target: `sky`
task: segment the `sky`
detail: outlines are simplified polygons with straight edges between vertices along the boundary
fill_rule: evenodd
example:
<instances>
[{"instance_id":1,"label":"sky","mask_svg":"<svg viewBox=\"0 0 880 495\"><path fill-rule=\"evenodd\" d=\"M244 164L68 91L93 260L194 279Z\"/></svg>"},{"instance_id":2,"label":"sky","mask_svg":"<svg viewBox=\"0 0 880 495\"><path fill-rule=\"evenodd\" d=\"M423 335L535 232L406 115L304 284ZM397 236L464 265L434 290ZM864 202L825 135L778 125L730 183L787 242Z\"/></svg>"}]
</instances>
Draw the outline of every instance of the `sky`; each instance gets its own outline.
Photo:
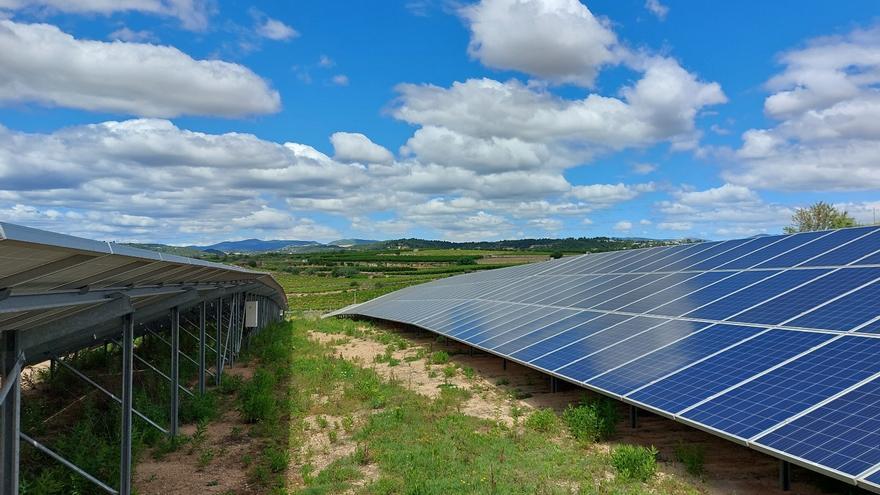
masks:
<instances>
[{"instance_id":1,"label":"sky","mask_svg":"<svg viewBox=\"0 0 880 495\"><path fill-rule=\"evenodd\" d=\"M796 209L822 199L846 210L860 222L874 222L880 210L880 5L874 0L795 0L720 2L661 0L392 0L255 2L208 0L0 0L0 220L103 240L191 245L248 238L318 240L415 237L461 241L532 237L594 236L721 239L780 233Z\"/></svg>"}]
</instances>

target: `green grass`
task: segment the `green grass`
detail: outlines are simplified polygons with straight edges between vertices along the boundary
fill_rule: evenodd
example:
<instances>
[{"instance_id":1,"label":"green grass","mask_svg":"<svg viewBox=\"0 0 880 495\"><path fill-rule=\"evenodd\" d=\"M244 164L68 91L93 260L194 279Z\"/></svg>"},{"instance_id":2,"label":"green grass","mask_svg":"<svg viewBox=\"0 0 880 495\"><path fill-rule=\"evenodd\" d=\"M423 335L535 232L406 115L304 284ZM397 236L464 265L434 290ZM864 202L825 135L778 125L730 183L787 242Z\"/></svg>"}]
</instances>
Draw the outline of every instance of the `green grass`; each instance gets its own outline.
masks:
<instances>
[{"instance_id":1,"label":"green grass","mask_svg":"<svg viewBox=\"0 0 880 495\"><path fill-rule=\"evenodd\" d=\"M611 451L611 463L620 477L626 480L645 482L649 480L656 472L656 462L657 450L652 447L647 447L632 445L618 445Z\"/></svg>"},{"instance_id":2,"label":"green grass","mask_svg":"<svg viewBox=\"0 0 880 495\"><path fill-rule=\"evenodd\" d=\"M615 472L612 456L593 452L567 434L551 410L536 411L525 420L527 427L507 426L503 423L469 416L460 412L471 392L451 385L441 386L439 398L432 399L410 391L399 382L383 380L373 371L339 358L331 349L307 338L307 330L347 335L353 331L338 320L294 320L291 344L296 348L291 366L291 445L302 445L307 436L316 433L303 428L304 417L330 415L342 418L337 442L353 442L354 452L333 462L317 473L307 458L300 459L305 486L294 492L300 494L334 494L351 490L356 482L363 483L363 466L372 465L379 477L356 489L354 493L442 495L453 493L486 494L566 494L578 486L585 493L650 493L689 494L698 492L686 483L670 478L650 478L645 485L635 484L630 477L609 477L606 473ZM360 331L372 339L383 333L369 327ZM604 407L590 401L594 415ZM322 396L333 396L334 401L315 400ZM357 415L363 418L360 422L350 420Z\"/></svg>"},{"instance_id":3,"label":"green grass","mask_svg":"<svg viewBox=\"0 0 880 495\"><path fill-rule=\"evenodd\" d=\"M687 472L692 475L699 477L705 472L705 447L701 445L679 443L674 450L675 458L684 465Z\"/></svg>"},{"instance_id":4,"label":"green grass","mask_svg":"<svg viewBox=\"0 0 880 495\"><path fill-rule=\"evenodd\" d=\"M533 411L526 419L525 426L531 429L539 432L548 433L556 431L558 424L558 418L553 410L548 408Z\"/></svg>"}]
</instances>

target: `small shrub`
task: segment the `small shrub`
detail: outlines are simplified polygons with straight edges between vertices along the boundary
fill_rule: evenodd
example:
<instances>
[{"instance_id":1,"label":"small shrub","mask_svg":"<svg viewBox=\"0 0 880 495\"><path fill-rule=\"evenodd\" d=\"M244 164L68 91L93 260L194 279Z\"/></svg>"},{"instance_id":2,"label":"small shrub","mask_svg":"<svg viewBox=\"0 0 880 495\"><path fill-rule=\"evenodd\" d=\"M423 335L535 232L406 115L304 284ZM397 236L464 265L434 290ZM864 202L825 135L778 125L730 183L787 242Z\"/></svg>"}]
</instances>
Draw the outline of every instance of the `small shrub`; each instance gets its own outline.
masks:
<instances>
[{"instance_id":1,"label":"small shrub","mask_svg":"<svg viewBox=\"0 0 880 495\"><path fill-rule=\"evenodd\" d=\"M693 476L699 476L704 473L705 447L701 445L679 443L676 447L674 451L675 456L678 461L684 464L686 471Z\"/></svg>"},{"instance_id":2,"label":"small shrub","mask_svg":"<svg viewBox=\"0 0 880 495\"><path fill-rule=\"evenodd\" d=\"M432 354L430 361L433 364L445 364L449 362L449 354L445 351L437 351Z\"/></svg>"},{"instance_id":3,"label":"small shrub","mask_svg":"<svg viewBox=\"0 0 880 495\"><path fill-rule=\"evenodd\" d=\"M644 482L653 476L656 470L656 460L657 450L653 447L648 448L634 445L619 445L614 448L611 453L611 463L620 476L625 479Z\"/></svg>"},{"instance_id":4,"label":"small shrub","mask_svg":"<svg viewBox=\"0 0 880 495\"><path fill-rule=\"evenodd\" d=\"M449 379L455 377L457 373L457 369L455 365L453 364L449 364L443 368L443 373L445 378Z\"/></svg>"},{"instance_id":5,"label":"small shrub","mask_svg":"<svg viewBox=\"0 0 880 495\"><path fill-rule=\"evenodd\" d=\"M325 429L328 427L329 423L327 419L325 417L321 416L317 416L316 418L316 422L320 429Z\"/></svg>"},{"instance_id":6,"label":"small shrub","mask_svg":"<svg viewBox=\"0 0 880 495\"><path fill-rule=\"evenodd\" d=\"M597 441L600 436L600 429L599 425L600 421L596 412L595 408L585 405L574 406L569 405L563 414L563 419L573 437L581 442L590 443Z\"/></svg>"},{"instance_id":7,"label":"small shrub","mask_svg":"<svg viewBox=\"0 0 880 495\"><path fill-rule=\"evenodd\" d=\"M554 411L549 408L536 410L529 415L525 422L525 426L536 431L547 433L553 431L557 424L557 417Z\"/></svg>"},{"instance_id":8,"label":"small shrub","mask_svg":"<svg viewBox=\"0 0 880 495\"><path fill-rule=\"evenodd\" d=\"M278 405L274 395L276 380L274 374L266 372L262 370L258 370L254 375L252 379L245 384L242 388L239 396L241 404L241 410L244 418L247 422L254 423L273 419L277 415L278 409Z\"/></svg>"},{"instance_id":9,"label":"small shrub","mask_svg":"<svg viewBox=\"0 0 880 495\"><path fill-rule=\"evenodd\" d=\"M467 379L472 380L475 378L475 370L471 367L464 367L462 371L464 375Z\"/></svg>"},{"instance_id":10,"label":"small shrub","mask_svg":"<svg viewBox=\"0 0 880 495\"><path fill-rule=\"evenodd\" d=\"M272 447L267 450L265 454L269 470L274 473L278 473L284 471L287 467L290 460L290 453L285 449L276 447Z\"/></svg>"},{"instance_id":11,"label":"small shrub","mask_svg":"<svg viewBox=\"0 0 880 495\"><path fill-rule=\"evenodd\" d=\"M563 253L560 251L555 251L549 256L553 259L558 259L563 257Z\"/></svg>"}]
</instances>

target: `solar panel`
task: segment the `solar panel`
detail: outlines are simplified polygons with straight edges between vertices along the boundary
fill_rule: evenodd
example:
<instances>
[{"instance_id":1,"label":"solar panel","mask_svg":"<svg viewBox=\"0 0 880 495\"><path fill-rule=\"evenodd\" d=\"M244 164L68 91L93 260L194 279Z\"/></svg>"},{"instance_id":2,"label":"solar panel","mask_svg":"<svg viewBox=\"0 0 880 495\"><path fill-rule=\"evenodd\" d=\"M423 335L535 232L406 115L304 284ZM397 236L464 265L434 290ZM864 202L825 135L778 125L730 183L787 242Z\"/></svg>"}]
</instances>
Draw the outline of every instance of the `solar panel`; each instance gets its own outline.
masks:
<instances>
[{"instance_id":1,"label":"solar panel","mask_svg":"<svg viewBox=\"0 0 880 495\"><path fill-rule=\"evenodd\" d=\"M414 324L498 355L631 403L880 492L880 355L880 227L863 227L847 229L591 254L523 266L457 276L402 290L342 311L337 314L363 315Z\"/></svg>"}]
</instances>

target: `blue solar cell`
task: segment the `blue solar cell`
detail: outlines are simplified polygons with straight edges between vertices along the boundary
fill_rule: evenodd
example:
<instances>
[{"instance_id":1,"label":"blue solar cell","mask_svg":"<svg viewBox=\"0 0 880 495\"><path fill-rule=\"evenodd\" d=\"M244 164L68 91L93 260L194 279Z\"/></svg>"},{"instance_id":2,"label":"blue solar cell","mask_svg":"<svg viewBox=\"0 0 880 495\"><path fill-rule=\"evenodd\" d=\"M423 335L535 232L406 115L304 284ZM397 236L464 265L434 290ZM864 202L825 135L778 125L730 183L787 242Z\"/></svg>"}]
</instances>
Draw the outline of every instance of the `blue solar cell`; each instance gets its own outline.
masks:
<instances>
[{"instance_id":1,"label":"blue solar cell","mask_svg":"<svg viewBox=\"0 0 880 495\"><path fill-rule=\"evenodd\" d=\"M871 482L875 484L876 485L880 485L880 471L878 471L864 479Z\"/></svg>"},{"instance_id":2,"label":"blue solar cell","mask_svg":"<svg viewBox=\"0 0 880 495\"><path fill-rule=\"evenodd\" d=\"M876 253L858 261L852 264L857 265L880 265L880 253Z\"/></svg>"},{"instance_id":3,"label":"blue solar cell","mask_svg":"<svg viewBox=\"0 0 880 495\"><path fill-rule=\"evenodd\" d=\"M512 357L528 362L539 357L544 354L558 349L563 346L580 339L606 329L632 317L613 314L607 314L598 318L589 321L562 333L557 334L528 346L512 354Z\"/></svg>"},{"instance_id":4,"label":"blue solar cell","mask_svg":"<svg viewBox=\"0 0 880 495\"><path fill-rule=\"evenodd\" d=\"M644 275L637 275L625 282L621 279L622 283L600 292L596 292L590 291L590 294L573 303L568 306L585 309L589 309L596 305L615 297L626 294L632 291L666 276L665 274L646 274Z\"/></svg>"},{"instance_id":5,"label":"blue solar cell","mask_svg":"<svg viewBox=\"0 0 880 495\"><path fill-rule=\"evenodd\" d=\"M475 309L467 313L463 313L458 317L449 319L441 322L433 323L431 327L442 332L447 332L451 329L476 322L484 322L493 319L499 315L505 314L512 310L514 307L506 303L490 302L481 302Z\"/></svg>"},{"instance_id":6,"label":"blue solar cell","mask_svg":"<svg viewBox=\"0 0 880 495\"><path fill-rule=\"evenodd\" d=\"M620 265L617 265L610 270L629 273L642 272L641 267L653 262L660 260L665 260L674 255L679 251L674 247L664 247L653 250L649 255L640 257Z\"/></svg>"},{"instance_id":7,"label":"blue solar cell","mask_svg":"<svg viewBox=\"0 0 880 495\"><path fill-rule=\"evenodd\" d=\"M661 258L643 261L634 266L629 267L632 271L646 272L651 271L658 266L664 266L694 254L706 248L697 242L693 244L683 245L673 247Z\"/></svg>"},{"instance_id":8,"label":"blue solar cell","mask_svg":"<svg viewBox=\"0 0 880 495\"><path fill-rule=\"evenodd\" d=\"M645 312L673 316L679 316L724 297L729 296L735 292L779 273L775 271L748 271L748 272L715 274L714 277L722 277L718 282L669 301L664 301L670 296L661 291L655 298L651 298L650 302L657 302L661 305L650 308ZM629 311L628 307L623 307L622 311ZM708 274L703 274L701 278L710 276Z\"/></svg>"},{"instance_id":9,"label":"blue solar cell","mask_svg":"<svg viewBox=\"0 0 880 495\"><path fill-rule=\"evenodd\" d=\"M686 268L688 270L711 270L733 260L746 255L779 240L779 237L773 236L762 237L742 240L736 243L727 243L728 250L718 254Z\"/></svg>"},{"instance_id":10,"label":"blue solar cell","mask_svg":"<svg viewBox=\"0 0 880 495\"><path fill-rule=\"evenodd\" d=\"M861 333L880 334L880 320L873 320L868 324L859 329L856 333Z\"/></svg>"},{"instance_id":11,"label":"blue solar cell","mask_svg":"<svg viewBox=\"0 0 880 495\"><path fill-rule=\"evenodd\" d=\"M615 256L610 256L604 257L600 262L582 267L571 273L581 274L592 273L602 273L602 270L608 267L624 263L627 260L634 260L639 256L645 256L644 252L638 252L635 250L631 250L627 251L618 251Z\"/></svg>"},{"instance_id":12,"label":"blue solar cell","mask_svg":"<svg viewBox=\"0 0 880 495\"><path fill-rule=\"evenodd\" d=\"M431 328L439 328L449 323L468 316L485 307L487 303L482 301L466 301L461 304L432 315L425 315L425 317L415 320L416 323Z\"/></svg>"},{"instance_id":13,"label":"blue solar cell","mask_svg":"<svg viewBox=\"0 0 880 495\"><path fill-rule=\"evenodd\" d=\"M563 347L558 347L552 352L542 357L530 361L530 363L548 370L555 370L569 364L578 359L609 346L643 331L648 328L662 324L665 320L657 318L633 317L616 325L609 327L603 331L594 333L582 339Z\"/></svg>"},{"instance_id":14,"label":"blue solar cell","mask_svg":"<svg viewBox=\"0 0 880 495\"><path fill-rule=\"evenodd\" d=\"M508 323L504 328L502 333L484 334L474 336L468 339L468 341L487 348L490 348L513 339L524 335L567 318L577 313L571 310L551 310L547 313L531 319L531 316L521 323L518 321Z\"/></svg>"},{"instance_id":15,"label":"blue solar cell","mask_svg":"<svg viewBox=\"0 0 880 495\"><path fill-rule=\"evenodd\" d=\"M706 249L701 251L692 257L688 257L655 269L658 271L676 271L686 269L691 266L723 252L740 244L743 240L727 241L707 243L711 245Z\"/></svg>"},{"instance_id":16,"label":"blue solar cell","mask_svg":"<svg viewBox=\"0 0 880 495\"><path fill-rule=\"evenodd\" d=\"M851 330L864 323L880 315L880 310L877 303L880 299L880 281L872 284L813 311L786 324L792 326L826 329L844 331Z\"/></svg>"},{"instance_id":17,"label":"blue solar cell","mask_svg":"<svg viewBox=\"0 0 880 495\"><path fill-rule=\"evenodd\" d=\"M541 310L543 308L528 306L517 306L513 305L499 304L502 310L489 313L488 311L484 317L474 319L457 324L454 328L447 329L447 333L451 336L461 339L466 339L476 334L493 329Z\"/></svg>"},{"instance_id":18,"label":"blue solar cell","mask_svg":"<svg viewBox=\"0 0 880 495\"><path fill-rule=\"evenodd\" d=\"M839 249L847 247L844 244L857 238L873 231L874 227L865 227L861 228L843 229L831 232L830 234L808 244L802 246L787 253L765 262L757 266L757 268L774 268L794 266L818 255L822 255L834 249Z\"/></svg>"},{"instance_id":19,"label":"blue solar cell","mask_svg":"<svg viewBox=\"0 0 880 495\"><path fill-rule=\"evenodd\" d=\"M541 304L563 306L562 302L571 298L572 300L576 296L581 297L591 291L595 288L621 276L620 275L585 275L577 278L582 278L580 283L556 294L550 294L537 302Z\"/></svg>"},{"instance_id":20,"label":"blue solar cell","mask_svg":"<svg viewBox=\"0 0 880 495\"><path fill-rule=\"evenodd\" d=\"M647 282L628 292L615 297L612 297L592 307L596 309L609 310L615 310L639 300L658 293L658 292L691 279L695 278L699 274L691 273L675 273L671 274L666 274L657 278L652 282Z\"/></svg>"},{"instance_id":21,"label":"blue solar cell","mask_svg":"<svg viewBox=\"0 0 880 495\"><path fill-rule=\"evenodd\" d=\"M748 439L865 379L880 371L880 339L851 336L844 336L752 381L685 413L684 417L735 435Z\"/></svg>"},{"instance_id":22,"label":"blue solar cell","mask_svg":"<svg viewBox=\"0 0 880 495\"><path fill-rule=\"evenodd\" d=\"M542 340L553 336L564 331L571 329L603 315L603 313L583 311L563 320L549 325L545 327L498 345L492 349L497 352L509 355Z\"/></svg>"},{"instance_id":23,"label":"blue solar cell","mask_svg":"<svg viewBox=\"0 0 880 495\"><path fill-rule=\"evenodd\" d=\"M718 267L720 269L746 269L751 268L770 259L797 248L808 242L813 241L827 235L829 232L807 232L782 237L779 241L765 247L753 253L738 259L733 260ZM772 238L779 238L777 235Z\"/></svg>"},{"instance_id":24,"label":"blue solar cell","mask_svg":"<svg viewBox=\"0 0 880 495\"><path fill-rule=\"evenodd\" d=\"M880 268L874 268L852 269L842 268L814 281L734 317L731 319L740 322L771 324L779 324L804 312L860 286L880 277Z\"/></svg>"},{"instance_id":25,"label":"blue solar cell","mask_svg":"<svg viewBox=\"0 0 880 495\"><path fill-rule=\"evenodd\" d=\"M676 413L752 376L834 337L830 334L776 330L770 331L716 355L627 396L660 409Z\"/></svg>"},{"instance_id":26,"label":"blue solar cell","mask_svg":"<svg viewBox=\"0 0 880 495\"><path fill-rule=\"evenodd\" d=\"M687 313L687 317L721 320L734 317L736 314L756 305L823 274L827 273L827 269L811 269L809 270L790 270L782 272L778 275L764 280L746 289L729 295L713 303Z\"/></svg>"},{"instance_id":27,"label":"blue solar cell","mask_svg":"<svg viewBox=\"0 0 880 495\"><path fill-rule=\"evenodd\" d=\"M538 291L518 297L515 301L525 303L537 303L551 297L573 290L578 290L579 287L583 287L585 282L594 280L598 276L592 275L585 276L548 277L554 283Z\"/></svg>"},{"instance_id":28,"label":"blue solar cell","mask_svg":"<svg viewBox=\"0 0 880 495\"><path fill-rule=\"evenodd\" d=\"M666 248L652 248L654 249L636 250L634 255L626 258L622 258L617 261L609 263L603 266L595 268L594 271L598 273L629 273L626 267L632 264L645 260L652 260L658 258Z\"/></svg>"},{"instance_id":29,"label":"blue solar cell","mask_svg":"<svg viewBox=\"0 0 880 495\"><path fill-rule=\"evenodd\" d=\"M880 250L880 228L875 227L873 233L856 242L851 243L838 249L829 252L805 263L804 266L831 266L846 265L875 252Z\"/></svg>"},{"instance_id":30,"label":"blue solar cell","mask_svg":"<svg viewBox=\"0 0 880 495\"><path fill-rule=\"evenodd\" d=\"M758 443L824 466L855 476L880 463L880 382L874 380L852 391L758 439Z\"/></svg>"},{"instance_id":31,"label":"blue solar cell","mask_svg":"<svg viewBox=\"0 0 880 495\"><path fill-rule=\"evenodd\" d=\"M590 381L590 384L619 395L623 395L654 380L658 379L674 371L690 364L702 358L755 335L764 330L760 328L729 325L725 324L716 324L682 340L637 359L633 362L620 367Z\"/></svg>"},{"instance_id":32,"label":"blue solar cell","mask_svg":"<svg viewBox=\"0 0 880 495\"><path fill-rule=\"evenodd\" d=\"M626 340L618 339L609 347L568 366L557 370L558 373L578 381L585 381L630 360L635 356L645 354L660 347L687 336L708 325L707 324L678 320L659 320L655 322L640 323L643 331ZM658 326L651 328L651 323Z\"/></svg>"},{"instance_id":33,"label":"blue solar cell","mask_svg":"<svg viewBox=\"0 0 880 495\"><path fill-rule=\"evenodd\" d=\"M568 294L563 298L555 302L554 305L568 307L593 295L603 292L621 284L625 283L641 276L642 275L611 275L612 278L605 279L602 283L593 286L588 289L575 293Z\"/></svg>"},{"instance_id":34,"label":"blue solar cell","mask_svg":"<svg viewBox=\"0 0 880 495\"><path fill-rule=\"evenodd\" d=\"M654 293L640 300L636 300L622 307L614 308L623 311L637 313L643 313L679 298L685 296L723 279L733 276L735 274L724 272L707 272L699 274L678 285L672 285L661 290L657 289Z\"/></svg>"},{"instance_id":35,"label":"blue solar cell","mask_svg":"<svg viewBox=\"0 0 880 495\"><path fill-rule=\"evenodd\" d=\"M476 343L485 338L491 338L528 323L535 320L548 316L557 311L556 309L543 307L525 307L524 311L514 310L508 315L497 318L490 322L480 328L474 328L454 335L458 338L472 343Z\"/></svg>"},{"instance_id":36,"label":"blue solar cell","mask_svg":"<svg viewBox=\"0 0 880 495\"><path fill-rule=\"evenodd\" d=\"M695 263L702 259L699 254L719 244L718 242L706 242L704 243L696 243L685 246L672 256L663 260L654 261L640 268L643 271L671 271L667 268L678 262L684 260L690 260L689 263Z\"/></svg>"}]
</instances>

